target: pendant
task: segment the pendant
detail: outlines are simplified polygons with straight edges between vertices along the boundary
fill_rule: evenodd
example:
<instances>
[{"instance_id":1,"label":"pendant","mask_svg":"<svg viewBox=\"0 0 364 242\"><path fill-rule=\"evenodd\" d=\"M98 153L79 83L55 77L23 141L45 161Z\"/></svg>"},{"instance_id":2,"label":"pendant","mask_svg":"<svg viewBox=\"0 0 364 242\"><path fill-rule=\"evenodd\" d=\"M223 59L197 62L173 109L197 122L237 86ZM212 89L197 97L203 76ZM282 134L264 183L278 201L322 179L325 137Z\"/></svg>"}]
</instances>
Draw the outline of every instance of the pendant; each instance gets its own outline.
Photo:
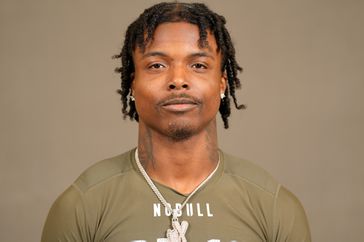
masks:
<instances>
[{"instance_id":1,"label":"pendant","mask_svg":"<svg viewBox=\"0 0 364 242\"><path fill-rule=\"evenodd\" d=\"M168 229L167 232L167 236L168 242L187 242L187 239L185 238L185 234L187 230L188 226L188 222L187 221L183 221L180 223L177 221L173 221L172 224L173 229Z\"/></svg>"},{"instance_id":2,"label":"pendant","mask_svg":"<svg viewBox=\"0 0 364 242\"><path fill-rule=\"evenodd\" d=\"M187 242L187 240L185 236L185 234L188 228L188 223L187 221L183 221L180 223L179 223L177 215L177 210L174 209L173 211L172 224L172 229L168 229L167 232L167 238L168 242Z\"/></svg>"}]
</instances>

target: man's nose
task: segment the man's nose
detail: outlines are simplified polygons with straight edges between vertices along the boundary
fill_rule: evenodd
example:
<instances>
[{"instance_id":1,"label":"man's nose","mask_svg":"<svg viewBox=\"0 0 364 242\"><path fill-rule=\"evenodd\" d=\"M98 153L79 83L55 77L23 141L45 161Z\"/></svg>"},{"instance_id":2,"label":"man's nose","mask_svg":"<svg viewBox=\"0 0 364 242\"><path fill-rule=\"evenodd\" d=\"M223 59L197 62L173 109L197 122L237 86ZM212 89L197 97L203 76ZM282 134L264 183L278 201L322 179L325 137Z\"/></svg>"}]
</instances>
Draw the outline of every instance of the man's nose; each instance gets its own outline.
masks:
<instances>
[{"instance_id":1,"label":"man's nose","mask_svg":"<svg viewBox=\"0 0 364 242\"><path fill-rule=\"evenodd\" d=\"M190 88L189 81L188 83L186 72L187 72L186 68L185 68L181 66L177 66L173 68L172 67L171 71L168 84L168 89L171 90L179 90L183 89L187 90Z\"/></svg>"}]
</instances>

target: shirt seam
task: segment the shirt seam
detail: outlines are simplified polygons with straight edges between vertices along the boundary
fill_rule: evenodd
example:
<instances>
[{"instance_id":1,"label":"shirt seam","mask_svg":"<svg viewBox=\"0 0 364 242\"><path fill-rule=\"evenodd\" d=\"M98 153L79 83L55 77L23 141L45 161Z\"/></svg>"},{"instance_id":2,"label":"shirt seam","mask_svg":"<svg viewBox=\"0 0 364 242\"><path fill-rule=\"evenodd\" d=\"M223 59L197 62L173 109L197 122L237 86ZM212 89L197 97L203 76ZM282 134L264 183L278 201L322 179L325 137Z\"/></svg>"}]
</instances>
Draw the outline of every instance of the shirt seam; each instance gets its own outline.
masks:
<instances>
[{"instance_id":1,"label":"shirt seam","mask_svg":"<svg viewBox=\"0 0 364 242\"><path fill-rule=\"evenodd\" d=\"M281 188L282 187L281 184L278 184L274 197L272 217L273 222L272 229L272 236L271 241L274 241L274 237L276 236L277 228L277 218L276 220L277 213L276 215L277 211L276 211L277 209L278 195Z\"/></svg>"},{"instance_id":2,"label":"shirt seam","mask_svg":"<svg viewBox=\"0 0 364 242\"><path fill-rule=\"evenodd\" d=\"M265 192L270 194L273 198L275 194L267 189L257 184L246 178L242 177L238 175L233 174L225 172L225 174L230 176L238 178L256 187ZM278 187L281 185L278 183L277 187Z\"/></svg>"},{"instance_id":3,"label":"shirt seam","mask_svg":"<svg viewBox=\"0 0 364 242\"><path fill-rule=\"evenodd\" d=\"M132 172L133 170L134 169L130 168L128 170L123 172L119 172L109 177L103 179L94 184L87 186L85 190L83 191L77 183L77 181L72 184L73 186L77 188L77 189L80 193L85 194L88 192L92 191L96 187L110 181L111 180L121 176L127 175L125 174ZM79 178L82 183L85 184L84 180L81 178Z\"/></svg>"}]
</instances>

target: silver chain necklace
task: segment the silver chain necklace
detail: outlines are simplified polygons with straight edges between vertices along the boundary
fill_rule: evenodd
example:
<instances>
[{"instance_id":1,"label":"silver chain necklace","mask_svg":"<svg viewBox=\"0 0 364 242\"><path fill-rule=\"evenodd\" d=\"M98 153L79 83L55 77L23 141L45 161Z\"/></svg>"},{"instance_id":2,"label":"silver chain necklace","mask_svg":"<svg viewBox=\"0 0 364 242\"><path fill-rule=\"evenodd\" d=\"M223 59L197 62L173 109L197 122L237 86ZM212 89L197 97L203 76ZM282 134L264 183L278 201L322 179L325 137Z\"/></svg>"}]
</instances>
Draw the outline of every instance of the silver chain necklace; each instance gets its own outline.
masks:
<instances>
[{"instance_id":1,"label":"silver chain necklace","mask_svg":"<svg viewBox=\"0 0 364 242\"><path fill-rule=\"evenodd\" d=\"M179 208L172 209L171 205L167 202L153 182L141 164L139 159L138 152L138 148L135 151L135 158L139 171L140 171L152 190L164 206L172 216L171 221L172 229L168 229L166 234L168 242L187 242L185 235L188 227L188 221L183 221L179 224L178 218L178 214L182 215L182 210L187 203L194 194L214 175L218 168L220 163L220 157L218 163L215 169L210 173L208 177L199 184L189 195L183 202Z\"/></svg>"}]
</instances>

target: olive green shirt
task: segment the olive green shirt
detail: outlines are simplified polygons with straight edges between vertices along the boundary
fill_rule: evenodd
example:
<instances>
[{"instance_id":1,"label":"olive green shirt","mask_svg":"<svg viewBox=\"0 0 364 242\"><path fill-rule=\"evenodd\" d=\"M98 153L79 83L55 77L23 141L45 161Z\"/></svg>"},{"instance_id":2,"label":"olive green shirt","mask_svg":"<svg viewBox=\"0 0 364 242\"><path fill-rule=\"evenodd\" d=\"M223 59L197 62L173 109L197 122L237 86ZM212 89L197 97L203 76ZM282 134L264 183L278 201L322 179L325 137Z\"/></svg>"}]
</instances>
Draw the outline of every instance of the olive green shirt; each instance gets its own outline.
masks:
<instances>
[{"instance_id":1,"label":"olive green shirt","mask_svg":"<svg viewBox=\"0 0 364 242\"><path fill-rule=\"evenodd\" d=\"M131 150L121 155L97 163L85 171L54 203L50 211L43 230L42 242L65 241L93 241L124 242L137 241L160 242L165 241L167 229L172 225L170 215L153 192L136 166L134 154L135 150ZM247 242L278 241L307 242L311 241L309 228L304 210L295 196L279 184L266 172L250 162L236 158L221 152L220 157L220 164L216 172L207 183L194 194L183 209L180 220L186 220L189 224L186 234L188 242L206 242L231 241ZM161 184L156 183L157 187L173 208L180 206L187 196Z\"/></svg>"}]
</instances>

